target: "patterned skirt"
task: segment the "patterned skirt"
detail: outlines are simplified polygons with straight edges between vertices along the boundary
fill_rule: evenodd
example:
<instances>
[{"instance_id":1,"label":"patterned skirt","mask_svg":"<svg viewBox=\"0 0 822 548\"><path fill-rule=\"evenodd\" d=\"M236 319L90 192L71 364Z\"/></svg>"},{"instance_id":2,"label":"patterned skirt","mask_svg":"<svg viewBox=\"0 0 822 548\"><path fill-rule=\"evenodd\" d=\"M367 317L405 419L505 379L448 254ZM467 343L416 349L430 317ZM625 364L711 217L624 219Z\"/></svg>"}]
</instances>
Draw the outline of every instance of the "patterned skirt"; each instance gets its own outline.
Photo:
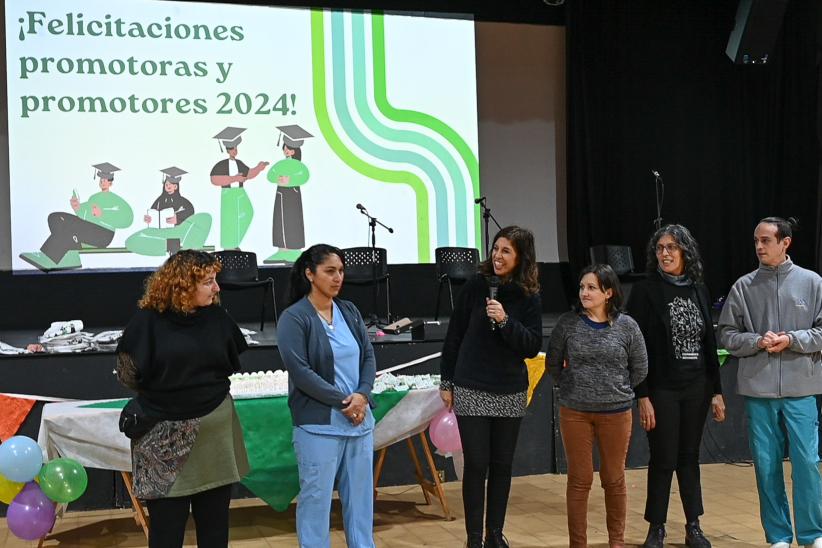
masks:
<instances>
[{"instance_id":1,"label":"patterned skirt","mask_svg":"<svg viewBox=\"0 0 822 548\"><path fill-rule=\"evenodd\" d=\"M231 398L227 397L216 409L204 417L178 421L161 421L146 435L132 442L132 456L134 495L141 499L153 499L186 496L239 481L248 472L249 468L241 427Z\"/></svg>"},{"instance_id":2,"label":"patterned skirt","mask_svg":"<svg viewBox=\"0 0 822 548\"><path fill-rule=\"evenodd\" d=\"M519 392L506 394L499 394L453 385L453 405L455 414L459 416L479 416L512 418L525 416L527 403L527 390Z\"/></svg>"}]
</instances>

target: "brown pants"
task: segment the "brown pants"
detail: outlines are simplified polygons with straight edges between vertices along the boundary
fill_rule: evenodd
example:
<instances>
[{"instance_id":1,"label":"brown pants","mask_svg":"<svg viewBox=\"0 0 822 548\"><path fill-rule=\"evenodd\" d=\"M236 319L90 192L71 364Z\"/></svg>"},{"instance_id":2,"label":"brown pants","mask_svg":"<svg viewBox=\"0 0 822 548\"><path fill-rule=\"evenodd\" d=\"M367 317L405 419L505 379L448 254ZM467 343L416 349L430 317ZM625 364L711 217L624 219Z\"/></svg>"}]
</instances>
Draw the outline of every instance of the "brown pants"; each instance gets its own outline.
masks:
<instances>
[{"instance_id":1,"label":"brown pants","mask_svg":"<svg viewBox=\"0 0 822 548\"><path fill-rule=\"evenodd\" d=\"M606 518L610 547L623 547L627 510L627 490L625 480L625 462L631 434L632 420L632 410L615 413L594 413L577 411L564 407L560 407L560 427L568 465L568 476L566 495L570 548L585 548L587 544L587 512L589 492L593 481L593 444L596 439L599 450L601 484L605 492Z\"/></svg>"}]
</instances>

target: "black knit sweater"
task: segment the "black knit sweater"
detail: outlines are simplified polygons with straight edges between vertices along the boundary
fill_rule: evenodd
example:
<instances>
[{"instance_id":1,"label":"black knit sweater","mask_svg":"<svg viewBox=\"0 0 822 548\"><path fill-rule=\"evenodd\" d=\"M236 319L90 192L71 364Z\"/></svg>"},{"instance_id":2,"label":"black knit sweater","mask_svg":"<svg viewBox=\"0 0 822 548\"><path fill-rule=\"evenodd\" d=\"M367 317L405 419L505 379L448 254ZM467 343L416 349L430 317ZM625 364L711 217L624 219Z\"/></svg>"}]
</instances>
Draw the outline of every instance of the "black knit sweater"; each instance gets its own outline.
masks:
<instances>
[{"instance_id":1,"label":"black knit sweater","mask_svg":"<svg viewBox=\"0 0 822 548\"><path fill-rule=\"evenodd\" d=\"M158 313L152 310L139 310L126 327L117 350L121 360L125 354L135 367L135 381L139 402L148 415L165 420L184 420L204 416L218 407L228 394L230 385L229 376L240 369L239 354L248 348L239 327L221 307L213 305L197 309L191 314L183 315L172 312Z\"/></svg>"},{"instance_id":2,"label":"black knit sweater","mask_svg":"<svg viewBox=\"0 0 822 548\"><path fill-rule=\"evenodd\" d=\"M465 284L456 300L443 348L441 362L441 373L443 381L451 381L458 386L502 394L522 391L528 388L528 377L524 359L536 356L542 345L542 327L540 295L527 295L521 287L512 283L500 285L497 298L509 318L503 328L492 329L486 310L486 299L489 294L489 287L485 276L478 275Z\"/></svg>"}]
</instances>

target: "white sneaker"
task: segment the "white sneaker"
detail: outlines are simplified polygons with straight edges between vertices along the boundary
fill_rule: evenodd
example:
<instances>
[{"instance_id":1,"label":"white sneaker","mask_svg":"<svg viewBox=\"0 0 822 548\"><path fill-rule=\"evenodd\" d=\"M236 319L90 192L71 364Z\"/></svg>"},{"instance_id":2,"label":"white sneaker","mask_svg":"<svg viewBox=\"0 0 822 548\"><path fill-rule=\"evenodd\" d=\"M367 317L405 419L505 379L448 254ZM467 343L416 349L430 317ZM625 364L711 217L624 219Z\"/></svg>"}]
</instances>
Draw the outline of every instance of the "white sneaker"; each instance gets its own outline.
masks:
<instances>
[{"instance_id":1,"label":"white sneaker","mask_svg":"<svg viewBox=\"0 0 822 548\"><path fill-rule=\"evenodd\" d=\"M790 543L784 542L779 542L772 544L770 548L790 548Z\"/></svg>"},{"instance_id":2,"label":"white sneaker","mask_svg":"<svg viewBox=\"0 0 822 548\"><path fill-rule=\"evenodd\" d=\"M811 544L809 544L805 545L805 548L822 548L822 537L819 537L815 539L815 541Z\"/></svg>"}]
</instances>

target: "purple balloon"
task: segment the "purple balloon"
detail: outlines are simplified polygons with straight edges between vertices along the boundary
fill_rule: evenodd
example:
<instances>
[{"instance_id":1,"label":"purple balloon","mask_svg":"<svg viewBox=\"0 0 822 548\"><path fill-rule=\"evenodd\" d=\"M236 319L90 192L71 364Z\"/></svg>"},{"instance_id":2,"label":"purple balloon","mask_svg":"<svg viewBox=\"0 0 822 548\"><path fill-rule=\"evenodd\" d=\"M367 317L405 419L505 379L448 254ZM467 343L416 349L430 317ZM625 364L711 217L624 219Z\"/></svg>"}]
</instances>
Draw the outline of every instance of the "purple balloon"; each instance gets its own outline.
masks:
<instances>
[{"instance_id":1,"label":"purple balloon","mask_svg":"<svg viewBox=\"0 0 822 548\"><path fill-rule=\"evenodd\" d=\"M51 531L54 525L56 516L56 505L46 496L35 482L29 482L24 487L22 491L14 498L9 506L6 517L9 530L17 537L26 540L35 540L43 537Z\"/></svg>"},{"instance_id":2,"label":"purple balloon","mask_svg":"<svg viewBox=\"0 0 822 548\"><path fill-rule=\"evenodd\" d=\"M429 433L432 442L441 453L451 453L463 450L456 417L451 409L446 412L438 414L432 422L429 429Z\"/></svg>"}]
</instances>

